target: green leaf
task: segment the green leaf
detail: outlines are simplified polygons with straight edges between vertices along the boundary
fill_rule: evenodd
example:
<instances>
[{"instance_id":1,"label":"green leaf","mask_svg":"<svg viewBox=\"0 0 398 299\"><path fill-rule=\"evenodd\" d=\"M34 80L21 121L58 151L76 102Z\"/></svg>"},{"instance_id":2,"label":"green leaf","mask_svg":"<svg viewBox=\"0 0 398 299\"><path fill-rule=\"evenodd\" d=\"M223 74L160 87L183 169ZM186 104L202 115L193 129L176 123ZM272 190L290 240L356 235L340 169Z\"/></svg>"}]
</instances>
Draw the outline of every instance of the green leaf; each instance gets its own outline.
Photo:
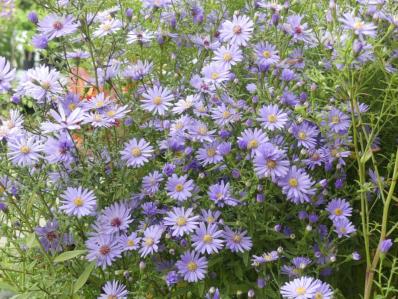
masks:
<instances>
[{"instance_id":1,"label":"green leaf","mask_svg":"<svg viewBox=\"0 0 398 299\"><path fill-rule=\"evenodd\" d=\"M75 293L83 287L87 281L91 273L95 267L95 263L93 262L94 263L90 263L77 280L74 285L74 293Z\"/></svg>"},{"instance_id":2,"label":"green leaf","mask_svg":"<svg viewBox=\"0 0 398 299\"><path fill-rule=\"evenodd\" d=\"M72 250L74 251L69 251L61 253L61 254L54 258L54 262L57 263L69 260L81 255L87 252L85 251L87 250Z\"/></svg>"}]
</instances>

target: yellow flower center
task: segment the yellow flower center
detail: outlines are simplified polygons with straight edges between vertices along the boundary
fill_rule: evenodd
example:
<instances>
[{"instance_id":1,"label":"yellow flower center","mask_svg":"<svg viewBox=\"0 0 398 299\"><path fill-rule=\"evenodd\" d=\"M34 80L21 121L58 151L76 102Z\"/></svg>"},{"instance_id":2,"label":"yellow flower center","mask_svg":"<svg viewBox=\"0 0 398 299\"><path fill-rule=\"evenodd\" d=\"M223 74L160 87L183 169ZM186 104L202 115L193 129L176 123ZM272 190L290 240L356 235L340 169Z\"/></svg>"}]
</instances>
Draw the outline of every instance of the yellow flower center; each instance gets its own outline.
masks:
<instances>
[{"instance_id":1,"label":"yellow flower center","mask_svg":"<svg viewBox=\"0 0 398 299\"><path fill-rule=\"evenodd\" d=\"M160 96L156 96L155 98L154 96L153 103L153 104L158 105L160 105L162 102L162 98Z\"/></svg>"},{"instance_id":2,"label":"yellow flower center","mask_svg":"<svg viewBox=\"0 0 398 299\"><path fill-rule=\"evenodd\" d=\"M224 61L228 62L232 60L232 55L229 53L225 53L223 56Z\"/></svg>"},{"instance_id":3,"label":"yellow flower center","mask_svg":"<svg viewBox=\"0 0 398 299\"><path fill-rule=\"evenodd\" d=\"M104 31L108 31L112 29L112 28L111 24L107 23L105 24L103 24L102 28Z\"/></svg>"},{"instance_id":4,"label":"yellow flower center","mask_svg":"<svg viewBox=\"0 0 398 299\"><path fill-rule=\"evenodd\" d=\"M331 123L333 124L337 124L341 121L340 120L339 116L333 116L331 119Z\"/></svg>"},{"instance_id":5,"label":"yellow flower center","mask_svg":"<svg viewBox=\"0 0 398 299\"><path fill-rule=\"evenodd\" d=\"M25 145L24 145L20 147L20 152L24 154L27 154L31 152L29 151L31 151L29 147Z\"/></svg>"},{"instance_id":6,"label":"yellow flower center","mask_svg":"<svg viewBox=\"0 0 398 299\"><path fill-rule=\"evenodd\" d=\"M201 127L199 128L199 132L202 136L203 135L207 134L208 131L206 127Z\"/></svg>"},{"instance_id":7,"label":"yellow flower center","mask_svg":"<svg viewBox=\"0 0 398 299\"><path fill-rule=\"evenodd\" d=\"M295 178L290 178L288 182L291 187L297 187L298 185L298 180Z\"/></svg>"},{"instance_id":8,"label":"yellow flower center","mask_svg":"<svg viewBox=\"0 0 398 299\"><path fill-rule=\"evenodd\" d=\"M318 292L317 292L314 297L314 299L323 299L324 297L322 293Z\"/></svg>"},{"instance_id":9,"label":"yellow flower center","mask_svg":"<svg viewBox=\"0 0 398 299\"><path fill-rule=\"evenodd\" d=\"M188 270L192 272L197 270L198 266L197 263L196 263L192 261L190 261L187 265Z\"/></svg>"},{"instance_id":10,"label":"yellow flower center","mask_svg":"<svg viewBox=\"0 0 398 299\"><path fill-rule=\"evenodd\" d=\"M183 126L182 122L178 122L175 124L175 128L178 129L184 128L183 127Z\"/></svg>"},{"instance_id":11,"label":"yellow flower center","mask_svg":"<svg viewBox=\"0 0 398 299\"><path fill-rule=\"evenodd\" d=\"M71 102L68 106L69 110L73 111L76 107L76 104L72 103Z\"/></svg>"},{"instance_id":12,"label":"yellow flower center","mask_svg":"<svg viewBox=\"0 0 398 299\"><path fill-rule=\"evenodd\" d=\"M268 168L273 169L276 167L276 161L272 160L267 160L267 161L266 163Z\"/></svg>"},{"instance_id":13,"label":"yellow flower center","mask_svg":"<svg viewBox=\"0 0 398 299\"><path fill-rule=\"evenodd\" d=\"M262 54L263 56L263 57L267 59L271 57L271 55L270 51L266 50L265 51L264 50Z\"/></svg>"},{"instance_id":14,"label":"yellow flower center","mask_svg":"<svg viewBox=\"0 0 398 299\"><path fill-rule=\"evenodd\" d=\"M109 295L108 294L107 299L117 299L117 296L115 295Z\"/></svg>"},{"instance_id":15,"label":"yellow flower center","mask_svg":"<svg viewBox=\"0 0 398 299\"><path fill-rule=\"evenodd\" d=\"M135 245L135 244L134 240L128 240L127 243L127 245L131 247Z\"/></svg>"},{"instance_id":16,"label":"yellow flower center","mask_svg":"<svg viewBox=\"0 0 398 299\"><path fill-rule=\"evenodd\" d=\"M346 228L342 227L341 226L340 231L341 233L345 234L347 232Z\"/></svg>"},{"instance_id":17,"label":"yellow flower center","mask_svg":"<svg viewBox=\"0 0 398 299\"><path fill-rule=\"evenodd\" d=\"M213 241L213 237L209 234L205 234L203 237L203 241L206 243L211 243Z\"/></svg>"},{"instance_id":18,"label":"yellow flower center","mask_svg":"<svg viewBox=\"0 0 398 299\"><path fill-rule=\"evenodd\" d=\"M233 242L236 243L240 243L242 239L242 237L240 235L236 234L235 234L233 238Z\"/></svg>"},{"instance_id":19,"label":"yellow flower center","mask_svg":"<svg viewBox=\"0 0 398 299\"><path fill-rule=\"evenodd\" d=\"M150 237L146 237L148 238L145 238L145 245L148 246L152 246L154 243L154 239Z\"/></svg>"},{"instance_id":20,"label":"yellow flower center","mask_svg":"<svg viewBox=\"0 0 398 299\"><path fill-rule=\"evenodd\" d=\"M5 188L2 186L0 186L0 194L3 194L5 192Z\"/></svg>"},{"instance_id":21,"label":"yellow flower center","mask_svg":"<svg viewBox=\"0 0 398 299\"><path fill-rule=\"evenodd\" d=\"M211 148L207 149L207 155L210 157L214 157L216 154L216 150L214 148Z\"/></svg>"},{"instance_id":22,"label":"yellow flower center","mask_svg":"<svg viewBox=\"0 0 398 299\"><path fill-rule=\"evenodd\" d=\"M100 100L96 102L96 108L100 108L104 106L105 105L104 101Z\"/></svg>"},{"instance_id":23,"label":"yellow flower center","mask_svg":"<svg viewBox=\"0 0 398 299\"><path fill-rule=\"evenodd\" d=\"M304 140L306 137L306 133L302 131L301 130L298 134L298 138L301 140Z\"/></svg>"},{"instance_id":24,"label":"yellow flower center","mask_svg":"<svg viewBox=\"0 0 398 299\"><path fill-rule=\"evenodd\" d=\"M341 216L343 214L343 210L339 208L337 208L334 210L334 214L337 216Z\"/></svg>"},{"instance_id":25,"label":"yellow flower center","mask_svg":"<svg viewBox=\"0 0 398 299\"><path fill-rule=\"evenodd\" d=\"M257 148L259 144L257 140L255 139L253 139L249 141L247 145L247 149L250 149Z\"/></svg>"},{"instance_id":26,"label":"yellow flower center","mask_svg":"<svg viewBox=\"0 0 398 299\"><path fill-rule=\"evenodd\" d=\"M207 221L209 224L214 222L215 219L213 218L215 217L209 216L207 217Z\"/></svg>"},{"instance_id":27,"label":"yellow flower center","mask_svg":"<svg viewBox=\"0 0 398 299\"><path fill-rule=\"evenodd\" d=\"M41 85L43 89L48 90L49 90L51 86L49 82L46 81L41 84Z\"/></svg>"},{"instance_id":28,"label":"yellow flower center","mask_svg":"<svg viewBox=\"0 0 398 299\"><path fill-rule=\"evenodd\" d=\"M296 288L296 291L297 295L304 295L306 293L306 289L303 287L300 287Z\"/></svg>"},{"instance_id":29,"label":"yellow flower center","mask_svg":"<svg viewBox=\"0 0 398 299\"><path fill-rule=\"evenodd\" d=\"M360 21L356 21L358 22L355 22L353 27L355 30L359 30L364 28L364 23Z\"/></svg>"},{"instance_id":30,"label":"yellow flower center","mask_svg":"<svg viewBox=\"0 0 398 299\"><path fill-rule=\"evenodd\" d=\"M81 197L79 196L75 198L73 202L74 202L75 206L79 207L83 206L84 203L84 199Z\"/></svg>"},{"instance_id":31,"label":"yellow flower center","mask_svg":"<svg viewBox=\"0 0 398 299\"><path fill-rule=\"evenodd\" d=\"M222 115L224 119L228 118L231 114L227 109L226 111L224 111Z\"/></svg>"},{"instance_id":32,"label":"yellow flower center","mask_svg":"<svg viewBox=\"0 0 398 299\"><path fill-rule=\"evenodd\" d=\"M184 187L183 184L179 183L181 184L177 184L175 187L175 191L179 192L183 191Z\"/></svg>"},{"instance_id":33,"label":"yellow flower center","mask_svg":"<svg viewBox=\"0 0 398 299\"><path fill-rule=\"evenodd\" d=\"M233 32L236 34L240 34L242 31L242 30L241 26L237 25L236 24L233 28Z\"/></svg>"},{"instance_id":34,"label":"yellow flower center","mask_svg":"<svg viewBox=\"0 0 398 299\"><path fill-rule=\"evenodd\" d=\"M184 217L178 217L176 222L178 226L184 226L187 222L186 218Z\"/></svg>"},{"instance_id":35,"label":"yellow flower center","mask_svg":"<svg viewBox=\"0 0 398 299\"><path fill-rule=\"evenodd\" d=\"M219 73L218 73L215 72L211 74L211 79L215 80L219 78L220 77Z\"/></svg>"},{"instance_id":36,"label":"yellow flower center","mask_svg":"<svg viewBox=\"0 0 398 299\"><path fill-rule=\"evenodd\" d=\"M141 151L140 148L136 147L134 147L131 151L132 156L135 157L139 157L141 155Z\"/></svg>"},{"instance_id":37,"label":"yellow flower center","mask_svg":"<svg viewBox=\"0 0 398 299\"><path fill-rule=\"evenodd\" d=\"M277 118L275 114L270 114L268 117L268 122L273 123L275 123L277 120Z\"/></svg>"},{"instance_id":38,"label":"yellow flower center","mask_svg":"<svg viewBox=\"0 0 398 299\"><path fill-rule=\"evenodd\" d=\"M112 117L117 113L113 110L109 110L109 112L108 110L106 114L110 117Z\"/></svg>"}]
</instances>

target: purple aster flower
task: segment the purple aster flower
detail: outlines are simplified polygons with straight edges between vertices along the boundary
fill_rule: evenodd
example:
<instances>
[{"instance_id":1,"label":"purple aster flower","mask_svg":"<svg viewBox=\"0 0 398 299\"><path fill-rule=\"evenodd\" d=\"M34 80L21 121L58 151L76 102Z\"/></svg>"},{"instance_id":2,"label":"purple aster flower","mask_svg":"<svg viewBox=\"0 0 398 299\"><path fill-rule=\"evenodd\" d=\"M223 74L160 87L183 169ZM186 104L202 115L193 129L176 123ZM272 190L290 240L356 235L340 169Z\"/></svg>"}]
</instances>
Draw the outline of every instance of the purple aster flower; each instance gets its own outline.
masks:
<instances>
[{"instance_id":1,"label":"purple aster flower","mask_svg":"<svg viewBox=\"0 0 398 299\"><path fill-rule=\"evenodd\" d=\"M210 200L214 201L217 206L222 207L226 204L226 205L235 206L237 205L239 201L232 197L229 183L225 183L223 180L219 183L214 184L209 187L208 195L210 199Z\"/></svg>"},{"instance_id":2,"label":"purple aster flower","mask_svg":"<svg viewBox=\"0 0 398 299\"><path fill-rule=\"evenodd\" d=\"M227 226L225 226L224 231L224 238L226 242L226 248L227 248L233 252L240 252L249 251L252 247L252 242L251 238L247 235L247 231L237 230L233 231Z\"/></svg>"},{"instance_id":3,"label":"purple aster flower","mask_svg":"<svg viewBox=\"0 0 398 299\"><path fill-rule=\"evenodd\" d=\"M100 215L99 220L102 226L103 232L107 234L119 233L120 232L125 231L129 228L129 224L134 221L131 217L131 210L126 204L122 203L115 203L103 210L102 214Z\"/></svg>"},{"instance_id":4,"label":"purple aster flower","mask_svg":"<svg viewBox=\"0 0 398 299\"><path fill-rule=\"evenodd\" d=\"M87 215L91 215L95 212L96 206L96 198L94 192L90 190L80 187L76 188L68 187L65 192L61 195L61 199L60 204L61 202L60 210L64 211L66 214L71 215L77 216L79 218Z\"/></svg>"},{"instance_id":5,"label":"purple aster flower","mask_svg":"<svg viewBox=\"0 0 398 299\"><path fill-rule=\"evenodd\" d=\"M66 57L66 58L71 59L86 59L90 57L90 54L88 52L80 50L72 52L67 52Z\"/></svg>"},{"instance_id":6,"label":"purple aster flower","mask_svg":"<svg viewBox=\"0 0 398 299\"><path fill-rule=\"evenodd\" d=\"M286 157L286 154L281 150L276 147L272 144L267 142L263 144L259 147L255 153L255 156L253 160L254 170L257 176L262 177L271 177L273 181L279 177L283 177L288 173L290 164Z\"/></svg>"},{"instance_id":7,"label":"purple aster flower","mask_svg":"<svg viewBox=\"0 0 398 299\"><path fill-rule=\"evenodd\" d=\"M166 276L165 278L166 284L170 287L178 283L180 279L178 273L175 271L169 271Z\"/></svg>"},{"instance_id":8,"label":"purple aster flower","mask_svg":"<svg viewBox=\"0 0 398 299\"><path fill-rule=\"evenodd\" d=\"M141 44L141 45L150 43L155 37L154 33L147 30L143 30L137 29L134 31L132 31L128 33L127 39L127 43L130 44L136 43Z\"/></svg>"},{"instance_id":9,"label":"purple aster flower","mask_svg":"<svg viewBox=\"0 0 398 299\"><path fill-rule=\"evenodd\" d=\"M243 60L243 55L241 49L239 49L239 47L231 45L224 45L226 46L217 47L217 48L214 52L213 62L214 61L223 64L229 68L234 65Z\"/></svg>"},{"instance_id":10,"label":"purple aster flower","mask_svg":"<svg viewBox=\"0 0 398 299\"><path fill-rule=\"evenodd\" d=\"M260 145L265 144L268 140L268 138L262 130L256 128L254 129L245 129L242 133L240 137L238 137L238 141L243 149L251 150L254 153Z\"/></svg>"},{"instance_id":11,"label":"purple aster flower","mask_svg":"<svg viewBox=\"0 0 398 299\"><path fill-rule=\"evenodd\" d=\"M42 34L37 34L32 37L32 42L33 46L37 49L45 49L49 46L48 45L49 40L48 40L47 36L46 36Z\"/></svg>"},{"instance_id":12,"label":"purple aster flower","mask_svg":"<svg viewBox=\"0 0 398 299\"><path fill-rule=\"evenodd\" d=\"M188 176L186 175L178 177L176 174L173 174L168 180L166 185L167 195L178 201L184 201L188 199L188 198L192 196L192 192L194 188L194 184L193 180L188 180Z\"/></svg>"},{"instance_id":13,"label":"purple aster flower","mask_svg":"<svg viewBox=\"0 0 398 299\"><path fill-rule=\"evenodd\" d=\"M280 292L283 298L296 299L310 299L314 298L316 292L320 286L320 281L313 278L304 276L303 277L297 278L292 281L286 283L281 287Z\"/></svg>"},{"instance_id":14,"label":"purple aster flower","mask_svg":"<svg viewBox=\"0 0 398 299\"><path fill-rule=\"evenodd\" d=\"M109 281L102 287L103 293L96 299L127 299L128 293L127 289L126 291L126 286L122 284L117 281L113 280L114 281Z\"/></svg>"},{"instance_id":15,"label":"purple aster flower","mask_svg":"<svg viewBox=\"0 0 398 299\"><path fill-rule=\"evenodd\" d=\"M228 67L224 64L217 62L213 62L203 67L202 71L203 79L206 83L211 84L213 85L222 83L229 80L229 71Z\"/></svg>"},{"instance_id":16,"label":"purple aster flower","mask_svg":"<svg viewBox=\"0 0 398 299\"><path fill-rule=\"evenodd\" d=\"M316 280L319 282L319 285L316 290L315 294L313 298L316 299L332 299L334 298L333 294L333 290L332 290L330 285L329 284L325 282L321 282L320 280Z\"/></svg>"},{"instance_id":17,"label":"purple aster flower","mask_svg":"<svg viewBox=\"0 0 398 299\"><path fill-rule=\"evenodd\" d=\"M120 244L122 248L122 251L138 250L141 239L140 237L137 237L137 233L133 232L129 235L126 235L124 234L120 236L119 241Z\"/></svg>"},{"instance_id":18,"label":"purple aster flower","mask_svg":"<svg viewBox=\"0 0 398 299\"><path fill-rule=\"evenodd\" d=\"M59 37L67 35L74 33L77 29L79 25L75 21L74 17L72 15L62 16L58 16L54 14L47 15L43 20L38 22L38 30L43 34L47 36L50 40Z\"/></svg>"},{"instance_id":19,"label":"purple aster flower","mask_svg":"<svg viewBox=\"0 0 398 299\"><path fill-rule=\"evenodd\" d=\"M113 18L109 18L100 23L99 27L93 32L93 36L98 38L99 37L103 37L110 34L114 33L121 29L122 25L122 22L119 20Z\"/></svg>"},{"instance_id":20,"label":"purple aster flower","mask_svg":"<svg viewBox=\"0 0 398 299\"><path fill-rule=\"evenodd\" d=\"M123 73L124 76L132 79L137 81L142 79L146 76L151 73L153 67L153 63L151 62L138 60L135 64L127 66L127 67Z\"/></svg>"},{"instance_id":21,"label":"purple aster flower","mask_svg":"<svg viewBox=\"0 0 398 299\"><path fill-rule=\"evenodd\" d=\"M311 179L309 175L302 169L295 167L297 166L292 166L286 176L279 181L278 183L281 188L283 193L288 196L287 198L297 204L300 203L309 202L310 200L309 196L314 195L316 190L313 187L314 183Z\"/></svg>"},{"instance_id":22,"label":"purple aster flower","mask_svg":"<svg viewBox=\"0 0 398 299\"><path fill-rule=\"evenodd\" d=\"M303 17L298 15L292 15L287 17L287 22L282 25L284 31L291 36L294 42L298 41L302 41L311 44L314 42L314 38L311 29L309 29L307 23L301 24Z\"/></svg>"},{"instance_id":23,"label":"purple aster flower","mask_svg":"<svg viewBox=\"0 0 398 299\"><path fill-rule=\"evenodd\" d=\"M223 160L222 156L218 150L218 145L220 145L216 142L208 144L207 144L203 147L198 149L196 157L200 162L201 165L205 166L209 164L215 164Z\"/></svg>"},{"instance_id":24,"label":"purple aster flower","mask_svg":"<svg viewBox=\"0 0 398 299\"><path fill-rule=\"evenodd\" d=\"M228 42L233 45L240 46L246 46L248 41L251 37L254 27L254 23L248 17L244 15L242 16L238 16L234 15L232 21L227 20L222 23L220 31L220 38L224 41Z\"/></svg>"},{"instance_id":25,"label":"purple aster flower","mask_svg":"<svg viewBox=\"0 0 398 299\"><path fill-rule=\"evenodd\" d=\"M257 44L255 48L255 52L257 56L257 63L266 66L273 65L280 61L278 60L280 59L279 54L275 46L267 42L266 43L262 42L258 44Z\"/></svg>"},{"instance_id":26,"label":"purple aster flower","mask_svg":"<svg viewBox=\"0 0 398 299\"><path fill-rule=\"evenodd\" d=\"M293 125L292 130L293 135L294 135L298 142L298 146L300 146L304 147L308 149L312 148L316 146L316 137L318 136L319 132L319 131L316 126L308 122L304 122L298 125Z\"/></svg>"},{"instance_id":27,"label":"purple aster flower","mask_svg":"<svg viewBox=\"0 0 398 299\"><path fill-rule=\"evenodd\" d=\"M352 30L353 31L355 35L357 35L361 37L365 35L372 36L372 37L376 36L377 32L376 30L377 28L374 24L370 23L368 24L366 23L358 17L355 16L354 13L346 13L338 20L343 23L343 27L348 30Z\"/></svg>"},{"instance_id":28,"label":"purple aster flower","mask_svg":"<svg viewBox=\"0 0 398 299\"><path fill-rule=\"evenodd\" d=\"M351 216L352 210L350 204L343 199L336 198L338 199L336 199L331 200L327 206L326 210L330 213L329 218L334 221L334 220Z\"/></svg>"},{"instance_id":29,"label":"purple aster flower","mask_svg":"<svg viewBox=\"0 0 398 299\"><path fill-rule=\"evenodd\" d=\"M338 234L338 238L340 238L344 236L349 236L350 234L355 232L356 230L354 226L346 217L341 217L343 218L338 218L333 221L334 226L335 230L334 231Z\"/></svg>"},{"instance_id":30,"label":"purple aster flower","mask_svg":"<svg viewBox=\"0 0 398 299\"><path fill-rule=\"evenodd\" d=\"M35 231L38 236L39 240L43 247L47 252L51 252L53 253L59 251L61 251L61 235L58 230L59 230L59 226L58 221L55 219L51 221L48 221L44 227L37 227L36 226Z\"/></svg>"},{"instance_id":31,"label":"purple aster flower","mask_svg":"<svg viewBox=\"0 0 398 299\"><path fill-rule=\"evenodd\" d=\"M216 124L220 126L225 126L229 124L231 124L239 120L240 116L239 114L234 108L228 107L223 103L222 104L215 107L215 108L211 109L212 119L215 120Z\"/></svg>"},{"instance_id":32,"label":"purple aster flower","mask_svg":"<svg viewBox=\"0 0 398 299\"><path fill-rule=\"evenodd\" d=\"M386 239L381 242L379 246L380 252L384 254L388 252L393 245L393 243L391 239Z\"/></svg>"},{"instance_id":33,"label":"purple aster flower","mask_svg":"<svg viewBox=\"0 0 398 299\"><path fill-rule=\"evenodd\" d=\"M150 143L141 138L138 142L137 139L133 137L129 142L125 144L124 150L120 152L122 160L126 161L127 165L135 168L143 166L147 161L148 163L150 157L151 157L154 150Z\"/></svg>"},{"instance_id":34,"label":"purple aster flower","mask_svg":"<svg viewBox=\"0 0 398 299\"><path fill-rule=\"evenodd\" d=\"M37 24L38 22L38 16L36 12L32 11L28 13L27 18L28 20L34 24Z\"/></svg>"},{"instance_id":35,"label":"purple aster flower","mask_svg":"<svg viewBox=\"0 0 398 299\"><path fill-rule=\"evenodd\" d=\"M112 264L112 263L116 258L121 257L122 249L119 242L117 238L112 235L97 235L89 238L85 243L88 251L87 260L92 261L96 261L97 266L101 266L104 269Z\"/></svg>"},{"instance_id":36,"label":"purple aster flower","mask_svg":"<svg viewBox=\"0 0 398 299\"><path fill-rule=\"evenodd\" d=\"M58 131L71 130L80 129L80 125L86 117L85 112L80 108L76 108L68 115L66 114L64 109L62 105L58 105L58 112L52 109L49 112L55 121L55 123L48 121L42 123L40 127L44 134L46 134Z\"/></svg>"},{"instance_id":37,"label":"purple aster flower","mask_svg":"<svg viewBox=\"0 0 398 299\"><path fill-rule=\"evenodd\" d=\"M223 235L223 231L218 229L217 225L213 224L209 224L206 228L206 225L202 222L197 230L194 236L192 236L193 245L196 251L202 253L202 254L206 252L209 254L216 253L223 247L223 242L224 242L221 238Z\"/></svg>"},{"instance_id":38,"label":"purple aster flower","mask_svg":"<svg viewBox=\"0 0 398 299\"><path fill-rule=\"evenodd\" d=\"M181 255L181 258L176 264L179 274L181 274L186 281L191 282L196 282L199 280L203 280L207 271L207 267L208 263L205 257L200 257L199 253L191 252L188 251Z\"/></svg>"},{"instance_id":39,"label":"purple aster flower","mask_svg":"<svg viewBox=\"0 0 398 299\"><path fill-rule=\"evenodd\" d=\"M299 101L297 96L292 92L285 90L280 98L281 103L292 106L299 104Z\"/></svg>"},{"instance_id":40,"label":"purple aster flower","mask_svg":"<svg viewBox=\"0 0 398 299\"><path fill-rule=\"evenodd\" d=\"M160 184L163 180L163 176L159 171L155 171L142 178L142 188L145 192L149 194L153 194L159 191Z\"/></svg>"},{"instance_id":41,"label":"purple aster flower","mask_svg":"<svg viewBox=\"0 0 398 299\"><path fill-rule=\"evenodd\" d=\"M161 86L156 86L147 89L146 92L142 94L143 100L141 100L143 109L147 111L152 112L155 114L163 115L168 111L168 107L172 105L170 102L174 98L171 92L168 88L164 88Z\"/></svg>"},{"instance_id":42,"label":"purple aster flower","mask_svg":"<svg viewBox=\"0 0 398 299\"><path fill-rule=\"evenodd\" d=\"M53 137L49 137L43 147L43 151L45 155L46 160L51 164L61 163L65 163L65 165L69 165L74 159L73 154L74 146L73 141L69 135L70 134L65 134L61 133L60 135L54 138Z\"/></svg>"},{"instance_id":43,"label":"purple aster flower","mask_svg":"<svg viewBox=\"0 0 398 299\"><path fill-rule=\"evenodd\" d=\"M36 136L28 135L21 135L9 139L7 143L8 149L8 156L12 163L19 166L29 166L35 164L41 157L41 152L43 148L42 144Z\"/></svg>"},{"instance_id":44,"label":"purple aster flower","mask_svg":"<svg viewBox=\"0 0 398 299\"><path fill-rule=\"evenodd\" d=\"M209 224L217 223L217 220L218 222L220 215L221 217L221 213L220 211L216 211L206 210L202 209L201 214L201 220Z\"/></svg>"},{"instance_id":45,"label":"purple aster flower","mask_svg":"<svg viewBox=\"0 0 398 299\"><path fill-rule=\"evenodd\" d=\"M5 59L5 57L0 56L0 94L5 92L9 90L11 87L11 81L15 78L15 74L16 70L11 68L11 66L9 62Z\"/></svg>"},{"instance_id":46,"label":"purple aster flower","mask_svg":"<svg viewBox=\"0 0 398 299\"><path fill-rule=\"evenodd\" d=\"M271 131L275 130L276 129L283 129L285 126L288 120L288 115L276 105L269 105L267 106L263 106L259 111L259 115L260 117L256 120L260 121L263 126L267 129Z\"/></svg>"},{"instance_id":47,"label":"purple aster flower","mask_svg":"<svg viewBox=\"0 0 398 299\"><path fill-rule=\"evenodd\" d=\"M43 103L46 101L50 101L58 95L64 93L64 90L62 86L66 82L59 72L44 65L40 65L35 68L28 70L26 74L28 79L23 84L24 91L26 95L31 97L38 101L38 103Z\"/></svg>"},{"instance_id":48,"label":"purple aster flower","mask_svg":"<svg viewBox=\"0 0 398 299\"><path fill-rule=\"evenodd\" d=\"M209 129L206 123L199 121L194 122L189 128L188 134L193 141L206 142L213 142L213 135L215 132L215 130L209 130Z\"/></svg>"},{"instance_id":49,"label":"purple aster flower","mask_svg":"<svg viewBox=\"0 0 398 299\"><path fill-rule=\"evenodd\" d=\"M163 231L163 228L158 225L152 225L145 229L144 234L142 238L141 245L141 247L139 251L141 255L141 257L145 257L149 254L153 254L153 253L158 251L158 244L162 235Z\"/></svg>"},{"instance_id":50,"label":"purple aster flower","mask_svg":"<svg viewBox=\"0 0 398 299\"><path fill-rule=\"evenodd\" d=\"M199 216L192 215L193 208L188 208L186 211L183 207L177 208L179 207L174 207L172 211L168 212L167 215L164 219L163 223L167 226L171 226L172 236L178 236L182 237L185 233L190 233L197 229L198 222Z\"/></svg>"},{"instance_id":51,"label":"purple aster flower","mask_svg":"<svg viewBox=\"0 0 398 299\"><path fill-rule=\"evenodd\" d=\"M350 118L345 114L338 109L334 108L329 112L328 119L328 123L332 131L336 132L334 133L339 133L339 132L348 130L350 126Z\"/></svg>"},{"instance_id":52,"label":"purple aster flower","mask_svg":"<svg viewBox=\"0 0 398 299\"><path fill-rule=\"evenodd\" d=\"M265 252L260 256L253 255L252 260L252 265L257 267L258 266L262 264L271 262L275 261L279 259L279 253L276 251L273 251L269 252Z\"/></svg>"},{"instance_id":53,"label":"purple aster flower","mask_svg":"<svg viewBox=\"0 0 398 299\"><path fill-rule=\"evenodd\" d=\"M281 80L284 81L289 82L296 79L296 75L294 71L289 69L283 69L280 76Z\"/></svg>"}]
</instances>

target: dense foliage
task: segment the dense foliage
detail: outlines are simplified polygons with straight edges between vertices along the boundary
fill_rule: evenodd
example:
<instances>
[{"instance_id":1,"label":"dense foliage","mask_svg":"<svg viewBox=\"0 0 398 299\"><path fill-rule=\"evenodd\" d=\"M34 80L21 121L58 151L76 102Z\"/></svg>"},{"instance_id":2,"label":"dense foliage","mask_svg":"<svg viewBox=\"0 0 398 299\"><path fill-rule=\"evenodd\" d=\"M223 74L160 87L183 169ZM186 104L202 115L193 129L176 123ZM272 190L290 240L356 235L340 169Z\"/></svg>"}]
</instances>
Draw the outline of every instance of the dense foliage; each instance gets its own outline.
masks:
<instances>
[{"instance_id":1,"label":"dense foliage","mask_svg":"<svg viewBox=\"0 0 398 299\"><path fill-rule=\"evenodd\" d=\"M33 66L24 71L11 43L2 43L0 55L0 200L1 234L0 289L10 291L15 298L325 298L392 298L398 295L397 235L396 186L398 175L397 134L398 118L398 27L397 2L381 0L336 1L186 1L182 0L102 1L60 0L56 2L37 0L34 5L20 3L35 10L22 14L13 1L1 2L12 8L2 20L8 40L15 38L11 32L24 31L28 41L20 52L36 58Z\"/></svg>"}]
</instances>

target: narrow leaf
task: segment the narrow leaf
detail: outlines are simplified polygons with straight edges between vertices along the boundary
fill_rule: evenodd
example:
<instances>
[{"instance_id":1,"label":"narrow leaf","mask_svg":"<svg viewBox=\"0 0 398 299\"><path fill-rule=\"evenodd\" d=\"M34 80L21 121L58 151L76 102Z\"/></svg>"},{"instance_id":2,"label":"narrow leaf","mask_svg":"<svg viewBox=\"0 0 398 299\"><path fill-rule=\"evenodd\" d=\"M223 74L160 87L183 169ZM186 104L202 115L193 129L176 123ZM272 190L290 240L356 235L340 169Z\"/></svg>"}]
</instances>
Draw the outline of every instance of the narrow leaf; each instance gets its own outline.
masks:
<instances>
[{"instance_id":1,"label":"narrow leaf","mask_svg":"<svg viewBox=\"0 0 398 299\"><path fill-rule=\"evenodd\" d=\"M75 293L83 287L87 281L91 273L95 267L95 263L93 262L94 263L90 263L77 280L74 285L74 293Z\"/></svg>"},{"instance_id":2,"label":"narrow leaf","mask_svg":"<svg viewBox=\"0 0 398 299\"><path fill-rule=\"evenodd\" d=\"M74 251L69 251L61 253L61 254L54 258L54 262L58 263L61 262L69 260L81 255L87 252L85 251L87 250L72 250Z\"/></svg>"}]
</instances>

